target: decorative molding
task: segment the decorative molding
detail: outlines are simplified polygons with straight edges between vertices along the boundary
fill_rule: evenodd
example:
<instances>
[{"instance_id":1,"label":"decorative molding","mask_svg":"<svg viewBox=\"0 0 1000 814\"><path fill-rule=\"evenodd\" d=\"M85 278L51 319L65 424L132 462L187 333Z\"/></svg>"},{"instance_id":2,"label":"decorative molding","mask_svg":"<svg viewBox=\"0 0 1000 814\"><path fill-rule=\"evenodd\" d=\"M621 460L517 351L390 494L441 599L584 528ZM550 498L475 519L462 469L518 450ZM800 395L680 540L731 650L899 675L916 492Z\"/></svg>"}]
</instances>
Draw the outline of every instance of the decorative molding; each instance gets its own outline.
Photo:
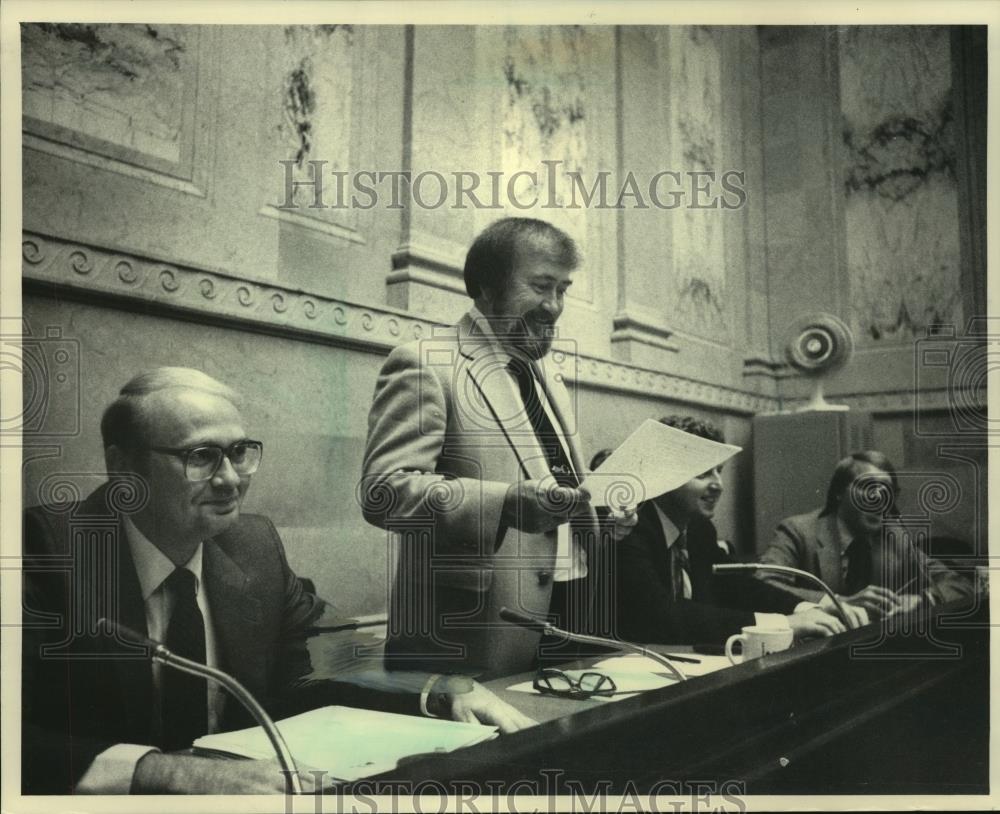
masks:
<instances>
[{"instance_id":1,"label":"decorative molding","mask_svg":"<svg viewBox=\"0 0 1000 814\"><path fill-rule=\"evenodd\" d=\"M162 307L164 311L203 316L206 322L230 321L248 329L290 336L328 344L385 350L403 341L428 336L434 323L405 313L367 307L266 282L235 277L227 273L190 267L25 232L22 238L23 275L26 284L38 283L56 286L61 297L69 294L112 301L137 301Z\"/></svg>"},{"instance_id":2,"label":"decorative molding","mask_svg":"<svg viewBox=\"0 0 1000 814\"><path fill-rule=\"evenodd\" d=\"M195 169L195 181L188 181L174 176L85 150L75 146L60 143L25 131L22 135L23 148L33 150L100 170L113 172L148 183L156 184L182 193L202 198L206 197L207 174L199 163Z\"/></svg>"},{"instance_id":3,"label":"decorative molding","mask_svg":"<svg viewBox=\"0 0 1000 814\"><path fill-rule=\"evenodd\" d=\"M610 338L612 345L628 342L636 342L671 352L676 352L680 349L676 344L670 341L673 331L661 320L652 314L644 313L638 308L631 306L628 311L621 312L614 317L613 324L613 331Z\"/></svg>"},{"instance_id":4,"label":"decorative molding","mask_svg":"<svg viewBox=\"0 0 1000 814\"><path fill-rule=\"evenodd\" d=\"M236 277L223 271L184 266L126 252L97 247L25 231L22 237L22 266L25 289L67 297L103 300L118 306L142 301L145 311L156 311L261 332L332 345L384 353L399 343L427 337L444 324L381 306L366 306L261 281ZM583 355L553 354L553 362L568 380L578 386L670 400L747 416L777 409L780 401L772 396L724 386L604 358ZM908 412L915 409L938 411L972 407L982 400L982 390L953 392L944 388L919 392L897 391L882 393L833 394L830 398L878 413Z\"/></svg>"},{"instance_id":5,"label":"decorative molding","mask_svg":"<svg viewBox=\"0 0 1000 814\"><path fill-rule=\"evenodd\" d=\"M424 268L410 266L412 267L392 271L386 277L386 285L391 287L412 284L422 285L464 295L466 291L463 279Z\"/></svg>"},{"instance_id":6,"label":"decorative molding","mask_svg":"<svg viewBox=\"0 0 1000 814\"><path fill-rule=\"evenodd\" d=\"M761 377L776 381L793 377L795 373L788 364L782 361L776 361L766 356L752 356L744 358L742 376L747 377Z\"/></svg>"},{"instance_id":7,"label":"decorative molding","mask_svg":"<svg viewBox=\"0 0 1000 814\"><path fill-rule=\"evenodd\" d=\"M877 413L951 412L958 413L978 408L986 409L986 402L981 398L984 394L981 390L966 389L938 388L919 390L899 390L871 393L827 393L827 399L833 402L846 404L853 409L864 410ZM805 403L808 399L795 399L796 403Z\"/></svg>"},{"instance_id":8,"label":"decorative molding","mask_svg":"<svg viewBox=\"0 0 1000 814\"><path fill-rule=\"evenodd\" d=\"M465 247L448 240L424 233L412 232L407 241L400 245L392 255L392 267L395 272L416 268L445 274L448 278L456 278L461 282L464 266Z\"/></svg>"},{"instance_id":9,"label":"decorative molding","mask_svg":"<svg viewBox=\"0 0 1000 814\"><path fill-rule=\"evenodd\" d=\"M363 235L356 229L335 222L322 220L312 216L302 214L298 209L307 207L284 208L271 204L265 204L256 214L266 217L285 222L326 235L353 243L364 245L366 241Z\"/></svg>"},{"instance_id":10,"label":"decorative molding","mask_svg":"<svg viewBox=\"0 0 1000 814\"><path fill-rule=\"evenodd\" d=\"M415 230L410 233L408 240L399 246L392 254L392 270L386 277L387 295L390 306L405 310L413 306L415 293L422 288L437 289L454 294L466 295L463 276L464 262L464 247L446 239Z\"/></svg>"},{"instance_id":11,"label":"decorative molding","mask_svg":"<svg viewBox=\"0 0 1000 814\"><path fill-rule=\"evenodd\" d=\"M777 399L765 395L709 383L682 376L632 365L623 362L580 355L575 364L577 375L575 382L578 386L632 393L646 397L656 397L703 407L719 409L740 415L750 416L756 413L775 409L778 404ZM566 378L573 382L572 367L555 359L556 366L565 372Z\"/></svg>"}]
</instances>

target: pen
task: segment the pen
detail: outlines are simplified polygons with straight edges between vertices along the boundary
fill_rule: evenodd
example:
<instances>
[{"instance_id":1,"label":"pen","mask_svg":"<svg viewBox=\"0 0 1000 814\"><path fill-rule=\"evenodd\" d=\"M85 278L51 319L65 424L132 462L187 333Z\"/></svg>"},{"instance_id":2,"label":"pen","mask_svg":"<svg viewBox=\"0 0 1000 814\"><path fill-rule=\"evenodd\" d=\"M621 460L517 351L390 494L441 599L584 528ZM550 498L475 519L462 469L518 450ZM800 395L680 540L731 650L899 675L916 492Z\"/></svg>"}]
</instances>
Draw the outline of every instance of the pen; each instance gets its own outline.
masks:
<instances>
[{"instance_id":1,"label":"pen","mask_svg":"<svg viewBox=\"0 0 1000 814\"><path fill-rule=\"evenodd\" d=\"M700 664L701 660L699 659L685 656L681 656L672 654L662 653L662 655L669 660L676 661L681 663Z\"/></svg>"}]
</instances>

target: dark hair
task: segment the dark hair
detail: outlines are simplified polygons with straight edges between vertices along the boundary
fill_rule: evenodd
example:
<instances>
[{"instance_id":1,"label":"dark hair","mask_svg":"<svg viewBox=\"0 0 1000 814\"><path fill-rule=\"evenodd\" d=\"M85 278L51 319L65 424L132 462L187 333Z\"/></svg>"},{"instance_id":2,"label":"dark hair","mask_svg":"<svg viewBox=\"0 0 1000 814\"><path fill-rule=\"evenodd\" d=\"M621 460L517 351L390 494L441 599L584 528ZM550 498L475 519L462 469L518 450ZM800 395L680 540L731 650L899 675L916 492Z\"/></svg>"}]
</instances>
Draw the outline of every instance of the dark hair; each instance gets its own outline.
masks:
<instances>
[{"instance_id":1,"label":"dark hair","mask_svg":"<svg viewBox=\"0 0 1000 814\"><path fill-rule=\"evenodd\" d=\"M563 231L545 221L529 218L505 218L495 222L482 231L475 239L467 254L464 267L464 279L467 292L472 299L478 299L485 292L496 293L506 289L516 263L526 257L535 257L547 260L565 269L574 269L580 264L581 258L575 241Z\"/></svg>"},{"instance_id":2,"label":"dark hair","mask_svg":"<svg viewBox=\"0 0 1000 814\"><path fill-rule=\"evenodd\" d=\"M721 430L708 420L696 418L692 416L669 415L659 419L660 423L706 439L725 444L725 439Z\"/></svg>"},{"instance_id":3,"label":"dark hair","mask_svg":"<svg viewBox=\"0 0 1000 814\"><path fill-rule=\"evenodd\" d=\"M101 425L102 442L105 449L114 446L132 452L142 447L150 433L144 403L145 397L155 392L168 389L196 390L220 396L234 404L238 403L236 392L199 370L180 367L161 367L137 375L122 387L116 400L109 405L102 416Z\"/></svg>"},{"instance_id":4,"label":"dark hair","mask_svg":"<svg viewBox=\"0 0 1000 814\"><path fill-rule=\"evenodd\" d=\"M594 455L589 464L589 469L592 471L596 470L613 452L613 448L605 448L600 450Z\"/></svg>"},{"instance_id":5,"label":"dark hair","mask_svg":"<svg viewBox=\"0 0 1000 814\"><path fill-rule=\"evenodd\" d=\"M876 450L866 450L853 453L837 463L828 488L825 505L819 516L835 513L845 492L861 473L862 466L868 464L888 474L892 483L893 497L887 513L893 515L898 514L895 504L895 496L898 492L898 480L895 468L886 455Z\"/></svg>"}]
</instances>

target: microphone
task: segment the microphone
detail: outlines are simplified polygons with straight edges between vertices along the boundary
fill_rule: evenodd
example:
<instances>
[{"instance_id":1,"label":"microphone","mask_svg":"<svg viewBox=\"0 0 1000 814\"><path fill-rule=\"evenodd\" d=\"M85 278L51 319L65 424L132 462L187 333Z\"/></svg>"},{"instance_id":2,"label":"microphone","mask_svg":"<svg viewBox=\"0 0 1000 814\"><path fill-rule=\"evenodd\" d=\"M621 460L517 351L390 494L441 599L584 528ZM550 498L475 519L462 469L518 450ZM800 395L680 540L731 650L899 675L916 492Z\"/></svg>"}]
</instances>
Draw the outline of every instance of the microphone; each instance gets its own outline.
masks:
<instances>
[{"instance_id":1,"label":"microphone","mask_svg":"<svg viewBox=\"0 0 1000 814\"><path fill-rule=\"evenodd\" d=\"M840 600L828 585L816 576L807 571L788 566L759 563L730 563L728 564L713 564L712 569L713 574L750 573L757 571L764 571L780 573L785 573L803 578L817 585L831 600L845 623L850 627L851 623Z\"/></svg>"},{"instance_id":2,"label":"microphone","mask_svg":"<svg viewBox=\"0 0 1000 814\"><path fill-rule=\"evenodd\" d=\"M347 620L333 624L323 625L311 625L308 631L310 635L317 633L332 632L355 631L370 628L385 626L388 620L384 614L379 614L372 617L364 617Z\"/></svg>"},{"instance_id":3,"label":"microphone","mask_svg":"<svg viewBox=\"0 0 1000 814\"><path fill-rule=\"evenodd\" d=\"M557 627L546 620L541 619L502 607L499 611L499 615L503 620L515 625L547 635L583 644L589 644L630 650L652 659L660 663L679 681L687 681L687 676L673 663L657 652L629 642L613 639L573 633Z\"/></svg>"},{"instance_id":4,"label":"microphone","mask_svg":"<svg viewBox=\"0 0 1000 814\"><path fill-rule=\"evenodd\" d=\"M175 654L164 645L141 634L127 626L102 616L98 621L98 627L103 627L121 640L148 648L147 656L153 661L193 675L213 681L221 685L240 701L266 733L276 753L280 765L293 794L303 794L302 787L295 761L284 740L271 717L243 685L225 672Z\"/></svg>"}]
</instances>

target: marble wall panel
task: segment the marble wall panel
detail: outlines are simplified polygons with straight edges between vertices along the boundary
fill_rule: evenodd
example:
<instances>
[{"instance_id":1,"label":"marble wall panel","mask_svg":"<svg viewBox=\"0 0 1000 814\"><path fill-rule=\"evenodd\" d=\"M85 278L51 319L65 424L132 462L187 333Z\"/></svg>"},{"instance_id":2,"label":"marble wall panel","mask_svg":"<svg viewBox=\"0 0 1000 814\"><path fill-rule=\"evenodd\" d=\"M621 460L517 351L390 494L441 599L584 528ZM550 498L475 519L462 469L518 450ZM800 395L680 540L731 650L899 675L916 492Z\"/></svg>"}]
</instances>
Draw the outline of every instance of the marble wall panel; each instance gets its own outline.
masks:
<instances>
[{"instance_id":1,"label":"marble wall panel","mask_svg":"<svg viewBox=\"0 0 1000 814\"><path fill-rule=\"evenodd\" d=\"M591 261L582 268L573 287L572 298L593 304L595 300L595 279L603 257L600 237L602 213L584 202L584 195L571 179L575 173L590 190L599 172L607 169L607 145L601 145L611 123L602 120L611 107L610 84L613 80L612 35L610 29L581 26L505 26L478 29L476 37L480 83L490 102L492 169L503 173L504 184L521 172L512 188L516 202L501 194L501 209L477 214L477 231L499 216L531 216L546 219L573 236ZM613 182L607 186L612 201L617 191Z\"/></svg>"},{"instance_id":2,"label":"marble wall panel","mask_svg":"<svg viewBox=\"0 0 1000 814\"><path fill-rule=\"evenodd\" d=\"M941 322L961 324L960 255L949 30L940 26L843 27L839 32L841 111L845 152L843 169L851 325L861 343L906 342L923 334L928 325Z\"/></svg>"},{"instance_id":3,"label":"marble wall panel","mask_svg":"<svg viewBox=\"0 0 1000 814\"><path fill-rule=\"evenodd\" d=\"M185 177L191 172L192 132L199 36L196 26L145 24L26 23L21 26L22 100L26 130L55 141L86 149L108 157Z\"/></svg>"},{"instance_id":4,"label":"marble wall panel","mask_svg":"<svg viewBox=\"0 0 1000 814\"><path fill-rule=\"evenodd\" d=\"M685 172L721 172L723 121L721 75L722 71L722 34L719 29L705 26L680 26L669 29L671 96L677 103L671 106L671 163ZM696 207L705 205L709 197L691 195L686 206L673 212L674 252L673 290L667 299L671 304L671 324L702 337L720 338L718 333L729 329L726 303L726 268L722 213L717 209Z\"/></svg>"}]
</instances>

